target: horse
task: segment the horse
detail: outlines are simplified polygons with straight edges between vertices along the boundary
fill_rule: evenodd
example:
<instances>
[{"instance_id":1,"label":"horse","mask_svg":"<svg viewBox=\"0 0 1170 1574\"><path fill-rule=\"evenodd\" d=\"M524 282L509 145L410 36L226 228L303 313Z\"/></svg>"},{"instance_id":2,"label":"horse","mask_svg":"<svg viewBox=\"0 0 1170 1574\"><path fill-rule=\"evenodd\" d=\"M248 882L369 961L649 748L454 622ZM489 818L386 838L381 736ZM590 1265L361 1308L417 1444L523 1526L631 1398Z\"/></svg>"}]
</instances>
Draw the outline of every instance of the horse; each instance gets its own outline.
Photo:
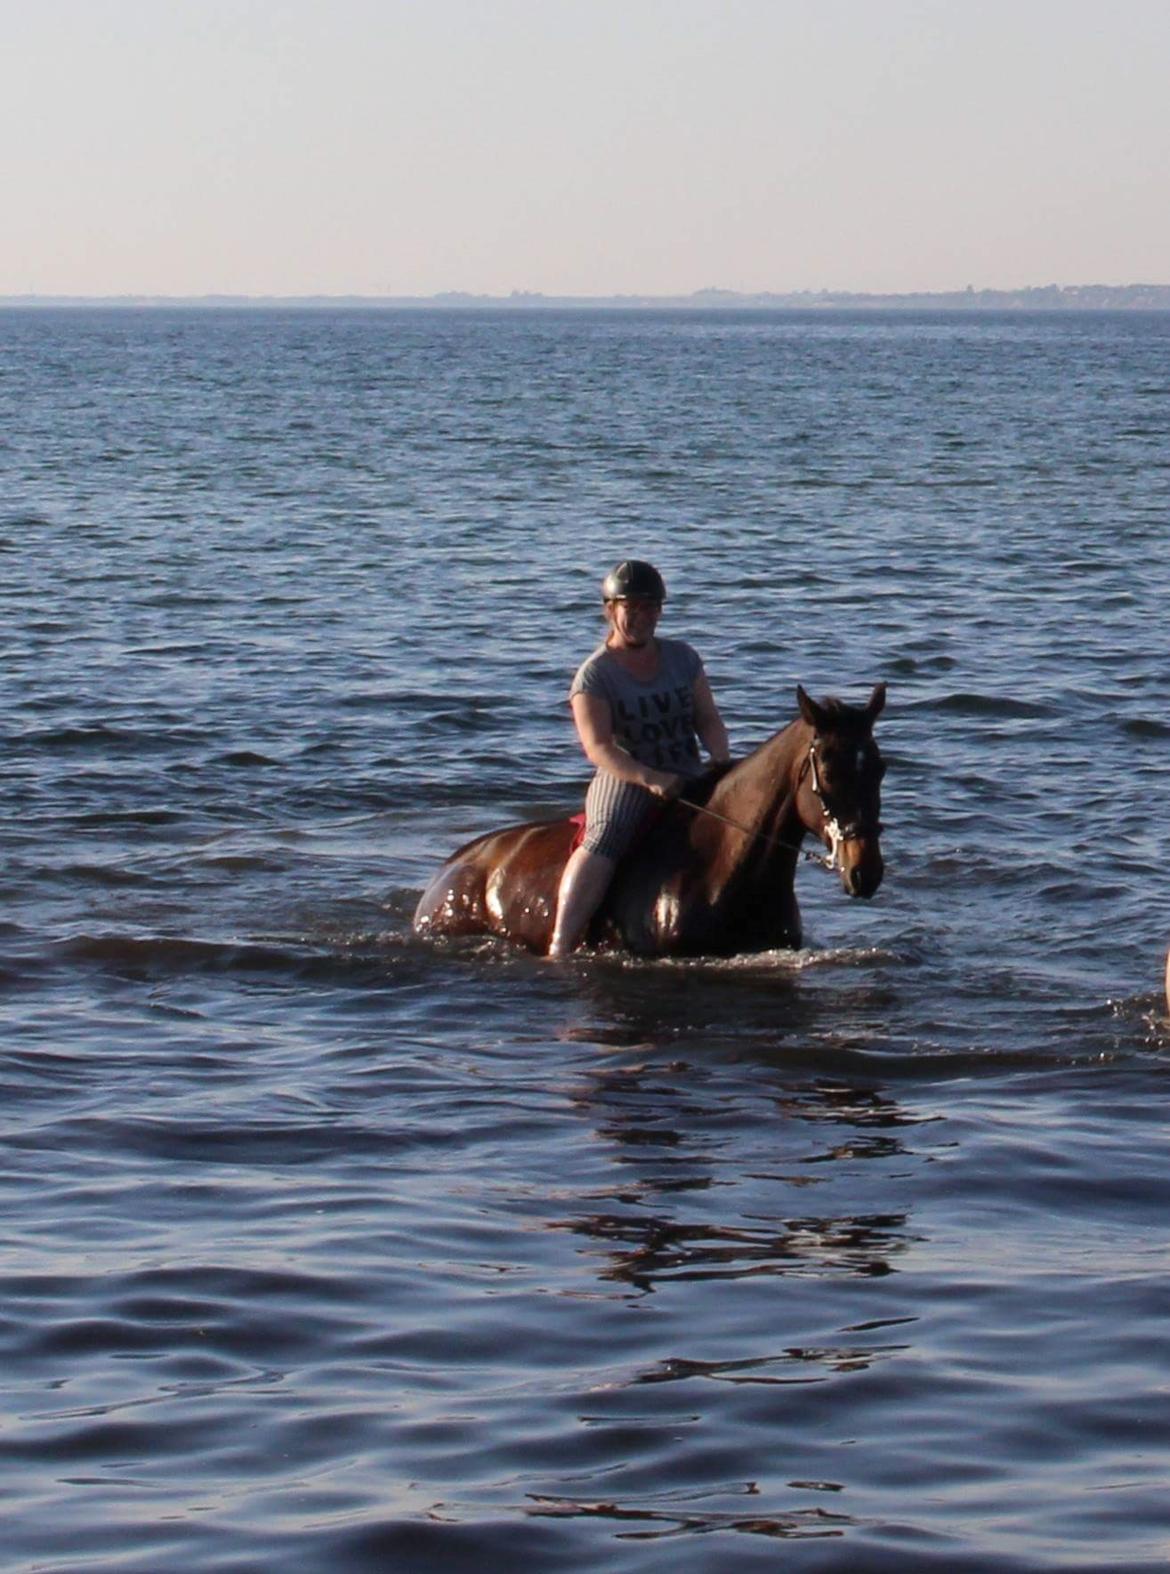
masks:
<instances>
[{"instance_id":1,"label":"horse","mask_svg":"<svg viewBox=\"0 0 1170 1574\"><path fill-rule=\"evenodd\" d=\"M619 863L613 879L582 943L647 956L728 955L800 946L803 931L793 882L803 837L810 833L826 847L825 866L836 871L848 896L870 899L881 884L884 868L880 844L880 785L886 769L872 731L885 703L886 685L878 683L864 707L831 699L818 703L797 685L798 716L746 757L688 784ZM531 822L485 833L458 849L436 873L418 903L412 926L423 937L498 936L544 954L551 936L561 875L573 847L579 824L566 818Z\"/></svg>"}]
</instances>

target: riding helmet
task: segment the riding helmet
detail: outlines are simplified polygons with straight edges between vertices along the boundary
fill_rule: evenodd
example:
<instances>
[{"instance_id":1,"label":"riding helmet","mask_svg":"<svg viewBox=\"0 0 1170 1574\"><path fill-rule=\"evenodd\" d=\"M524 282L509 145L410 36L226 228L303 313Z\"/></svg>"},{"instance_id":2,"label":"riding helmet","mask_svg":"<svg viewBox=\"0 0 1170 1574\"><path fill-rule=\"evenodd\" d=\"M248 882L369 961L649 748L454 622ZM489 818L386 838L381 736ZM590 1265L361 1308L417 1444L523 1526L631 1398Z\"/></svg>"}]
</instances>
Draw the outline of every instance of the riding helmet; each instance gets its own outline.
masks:
<instances>
[{"instance_id":1,"label":"riding helmet","mask_svg":"<svg viewBox=\"0 0 1170 1574\"><path fill-rule=\"evenodd\" d=\"M637 598L661 602L666 600L665 585L659 572L649 563L637 560L627 560L620 563L606 576L602 586L602 597L605 602Z\"/></svg>"}]
</instances>

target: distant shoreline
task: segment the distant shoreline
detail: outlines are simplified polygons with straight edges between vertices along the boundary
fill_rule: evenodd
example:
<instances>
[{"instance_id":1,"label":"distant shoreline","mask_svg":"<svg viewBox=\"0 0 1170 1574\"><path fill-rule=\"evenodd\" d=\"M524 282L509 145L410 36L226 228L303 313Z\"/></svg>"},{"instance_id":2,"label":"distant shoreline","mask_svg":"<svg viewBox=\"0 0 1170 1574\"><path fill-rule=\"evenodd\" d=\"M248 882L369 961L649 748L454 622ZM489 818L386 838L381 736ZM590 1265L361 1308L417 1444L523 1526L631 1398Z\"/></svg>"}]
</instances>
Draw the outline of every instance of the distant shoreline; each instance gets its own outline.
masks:
<instances>
[{"instance_id":1,"label":"distant shoreline","mask_svg":"<svg viewBox=\"0 0 1170 1574\"><path fill-rule=\"evenodd\" d=\"M545 310L747 310L808 311L865 310L1032 311L1170 310L1170 285L1136 284L1128 285L1039 286L1013 290L967 288L961 291L894 294L818 291L750 293L708 288L683 296L630 295L598 296L556 296L520 290L503 297L451 291L429 296L369 296L347 295L261 296L215 294L200 296L131 295L111 296L64 296L20 295L0 296L0 309L63 309L68 308L183 309L484 310L540 311Z\"/></svg>"}]
</instances>

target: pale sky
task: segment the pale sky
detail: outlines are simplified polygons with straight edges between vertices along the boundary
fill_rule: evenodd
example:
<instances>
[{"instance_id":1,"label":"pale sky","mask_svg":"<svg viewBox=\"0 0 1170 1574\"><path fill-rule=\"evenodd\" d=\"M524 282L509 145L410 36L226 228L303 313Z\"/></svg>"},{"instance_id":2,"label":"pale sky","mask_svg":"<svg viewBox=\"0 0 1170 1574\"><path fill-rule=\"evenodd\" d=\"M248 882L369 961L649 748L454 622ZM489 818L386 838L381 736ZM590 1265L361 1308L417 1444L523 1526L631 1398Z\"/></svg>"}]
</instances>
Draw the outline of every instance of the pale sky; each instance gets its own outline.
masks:
<instances>
[{"instance_id":1,"label":"pale sky","mask_svg":"<svg viewBox=\"0 0 1170 1574\"><path fill-rule=\"evenodd\" d=\"M587 0L0 0L0 294L431 294L439 291L686 294L696 289L913 291L1055 283L1170 282L1170 0Z\"/></svg>"}]
</instances>

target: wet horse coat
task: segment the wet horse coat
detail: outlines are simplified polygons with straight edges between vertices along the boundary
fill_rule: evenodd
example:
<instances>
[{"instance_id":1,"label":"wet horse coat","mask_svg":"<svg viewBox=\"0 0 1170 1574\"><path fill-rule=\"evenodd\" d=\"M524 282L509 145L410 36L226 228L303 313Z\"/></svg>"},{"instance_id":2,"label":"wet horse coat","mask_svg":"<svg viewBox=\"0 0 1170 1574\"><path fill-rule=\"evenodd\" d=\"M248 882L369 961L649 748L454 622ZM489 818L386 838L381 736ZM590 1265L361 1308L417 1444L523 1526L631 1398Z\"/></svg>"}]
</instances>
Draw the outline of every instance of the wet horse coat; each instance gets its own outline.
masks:
<instances>
[{"instance_id":1,"label":"wet horse coat","mask_svg":"<svg viewBox=\"0 0 1170 1574\"><path fill-rule=\"evenodd\" d=\"M819 705L798 687L799 717L744 759L687 786L685 802L671 803L641 842L622 860L585 941L650 955L727 955L801 944L801 921L793 883L802 839L809 832L827 847L848 895L872 897L884 874L879 838L880 782L885 769L871 731L885 701L885 684L879 684L864 707L829 700ZM414 917L415 931L427 935L497 935L544 952L551 936L560 878L574 842L575 824L567 819L523 824L488 833L460 848L440 869L423 894Z\"/></svg>"}]
</instances>

